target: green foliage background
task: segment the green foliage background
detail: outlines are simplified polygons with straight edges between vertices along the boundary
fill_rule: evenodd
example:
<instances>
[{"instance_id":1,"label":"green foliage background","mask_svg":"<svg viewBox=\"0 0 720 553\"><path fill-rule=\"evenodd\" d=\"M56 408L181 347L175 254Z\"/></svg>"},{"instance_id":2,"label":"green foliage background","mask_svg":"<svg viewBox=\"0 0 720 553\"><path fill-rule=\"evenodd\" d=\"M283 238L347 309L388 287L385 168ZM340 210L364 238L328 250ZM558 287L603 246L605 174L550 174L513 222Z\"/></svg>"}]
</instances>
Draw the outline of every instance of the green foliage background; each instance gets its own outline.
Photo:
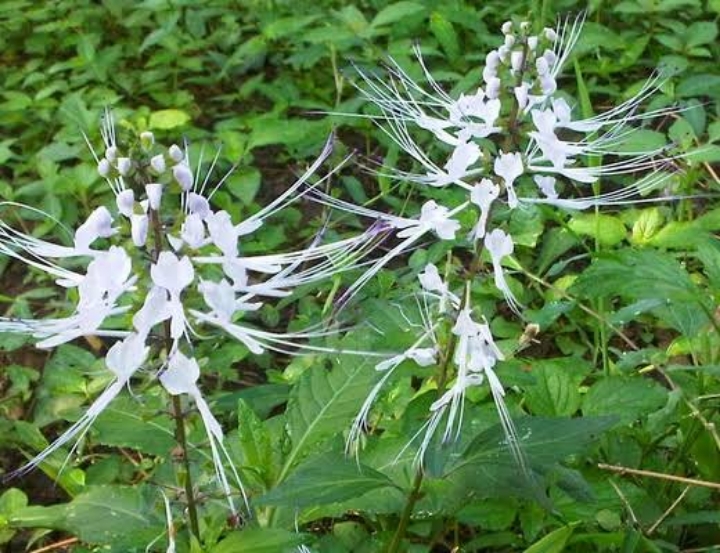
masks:
<instances>
[{"instance_id":1,"label":"green foliage background","mask_svg":"<svg viewBox=\"0 0 720 553\"><path fill-rule=\"evenodd\" d=\"M629 96L660 66L671 74L656 105L677 104L686 110L639 135L645 146L669 138L687 154L672 184L677 194L717 193L720 152L718 0L640 0L542 3L455 0L345 3L319 0L33 2L2 0L0 8L0 197L40 208L70 228L110 196L87 151L83 132L96 142L98 115L110 105L126 130L151 130L161 139L222 146L221 162L241 166L214 200L234 215L253 211L283 189L319 151L332 128L338 132L337 161L351 150L393 166L398 153L368 120L325 114L362 112L366 109L353 86L353 63L372 69L391 57L417 76L411 47L418 41L437 79L455 92L477 87L486 50L497 45L500 23L513 16L544 26L585 8L588 22L560 86L588 113L602 111ZM514 391L509 399L535 472L550 494L543 502L518 478L485 392L469 396L462 436L455 446L438 449L409 530L408 551L644 552L701 550L720 543L717 484L720 480L720 439L716 430L720 392L720 330L716 313L720 282L720 210L712 198L598 213L558 214L540 208L513 221L526 273L515 280L531 321L540 325L538 341L507 362L501 376ZM258 508L247 530L231 530L219 499L206 499L202 545L179 535L179 551L285 551L305 542L316 551L382 551L391 536L412 481L412 451L395 458L421 423L433 396L418 383L428 378L420 369L405 368L394 381L357 463L343 456L343 434L377 377L372 365L351 358L336 360L263 358L250 364L241 345L201 344L200 353L217 372L205 383L229 431L228 440ZM77 453L79 463L60 472L63 455L54 456L42 473L15 482L0 497L0 541L9 552L78 537L71 550L143 551L154 539L163 551L165 523L158 490L174 487L172 427L157 389L147 388L142 406L130 397L114 402ZM48 355L14 337L1 336L0 448L5 471L21 465L105 386L98 342L67 345ZM5 316L60 311L69 304L48 279L2 258L0 298ZM334 184L359 203L379 195L392 207L413 199L409 188L347 170ZM290 245L311 235L320 219L291 208L247 250ZM356 309L386 333L383 337L349 336L347 341L375 348L408 343L412 330L367 298ZM408 269L383 270L366 294L399 303L392 284L410 281L426 261L444 258L444 250L415 251ZM68 239L60 226L6 205L2 218L58 240ZM606 472L598 462L715 482L715 488ZM501 313L492 322L497 337L517 341L524 328ZM210 480L201 427L192 430L200 483ZM322 297L305 296L297 317L310 321L322 312ZM276 325L282 313L267 310L262 317ZM485 290L486 302L494 306L497 298Z\"/></svg>"}]
</instances>

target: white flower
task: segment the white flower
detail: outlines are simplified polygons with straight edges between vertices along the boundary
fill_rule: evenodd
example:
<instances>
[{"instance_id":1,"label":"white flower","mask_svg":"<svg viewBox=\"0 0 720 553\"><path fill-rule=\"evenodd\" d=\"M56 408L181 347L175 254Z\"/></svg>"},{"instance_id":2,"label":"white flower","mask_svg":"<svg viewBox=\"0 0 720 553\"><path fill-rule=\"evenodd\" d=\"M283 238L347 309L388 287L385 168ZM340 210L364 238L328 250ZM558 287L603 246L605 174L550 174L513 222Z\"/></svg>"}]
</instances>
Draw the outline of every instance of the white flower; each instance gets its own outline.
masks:
<instances>
[{"instance_id":1,"label":"white flower","mask_svg":"<svg viewBox=\"0 0 720 553\"><path fill-rule=\"evenodd\" d=\"M513 185L516 179L524 173L522 155L518 153L505 153L501 152L495 159L494 164L494 170L495 174L503 179L505 188L508 195L508 204L511 209L517 208L518 200Z\"/></svg>"}]
</instances>

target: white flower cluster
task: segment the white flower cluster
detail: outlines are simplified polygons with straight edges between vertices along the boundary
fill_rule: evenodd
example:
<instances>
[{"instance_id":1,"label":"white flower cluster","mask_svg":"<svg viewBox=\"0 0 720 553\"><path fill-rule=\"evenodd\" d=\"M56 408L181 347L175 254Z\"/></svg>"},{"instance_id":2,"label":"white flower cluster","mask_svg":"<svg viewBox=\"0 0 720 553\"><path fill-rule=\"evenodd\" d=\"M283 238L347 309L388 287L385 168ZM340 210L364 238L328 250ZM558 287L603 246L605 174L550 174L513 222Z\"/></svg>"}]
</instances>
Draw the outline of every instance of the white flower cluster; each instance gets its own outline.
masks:
<instances>
[{"instance_id":1,"label":"white flower cluster","mask_svg":"<svg viewBox=\"0 0 720 553\"><path fill-rule=\"evenodd\" d=\"M233 511L232 493L224 469L223 457L227 458L222 431L198 388L199 364L192 356L192 341L197 325L212 325L240 341L254 354L268 350L286 352L330 350L307 342L330 332L318 330L290 333L263 331L245 320L247 313L258 310L268 298L286 297L299 285L309 284L354 267L374 244L378 233L374 229L349 239L323 244L320 236L304 249L277 254L243 255L241 240L259 229L269 217L313 188L307 181L332 151L329 141L321 155L295 183L262 210L236 224L225 210L212 210L209 200L230 174L220 179L211 191L206 188L218 156L203 180L198 177L202 159L193 172L188 149L172 145L166 150L155 144L151 133L142 133L140 146L126 153L117 142L112 118L108 112L103 127L104 155L96 159L99 174L106 179L115 197L115 208L99 207L75 230L71 246L49 243L0 223L0 252L52 275L60 286L78 291L74 313L59 319L0 318L0 331L24 333L39 339L38 347L50 348L87 335L115 339L106 356L106 368L115 376L112 383L69 430L14 474L29 472L59 447L82 435L139 370L147 365L151 347L156 358L162 353L166 360L158 369L159 381L170 395L186 394L196 405L208 435L218 479ZM71 258L87 264L84 272L66 269L61 261ZM233 467L233 477L242 491L239 479Z\"/></svg>"},{"instance_id":2,"label":"white flower cluster","mask_svg":"<svg viewBox=\"0 0 720 553\"><path fill-rule=\"evenodd\" d=\"M442 205L435 194L421 206L417 217L398 217L346 203L314 191L317 201L363 216L386 221L400 242L377 261L346 291L349 298L391 259L409 250L431 232L438 240L458 240L464 230L470 246L488 256L492 266L493 282L512 310L519 315L522 309L508 285L502 263L515 252L513 237L503 228L493 225L492 210L500 204L509 212L536 203L572 209L627 203L633 196L650 191L669 176L658 162L668 148L636 151L626 145L636 128L632 124L673 112L673 107L637 115L640 104L656 91L661 81L659 75L650 79L635 96L604 114L580 120L567 100L558 93L558 76L581 32L582 17L532 35L530 23L506 22L502 27L503 45L487 54L482 74L483 83L472 93L450 96L432 76L417 48L415 52L428 86L417 83L395 62L389 69L389 81L360 70L362 95L381 112L370 116L413 162L418 172L391 170L383 176L434 188L458 187L466 193L465 199ZM446 316L448 305L454 309L457 348L453 361L456 371L455 383L435 402L421 450L422 455L443 415L448 414L444 438L448 439L459 426L456 420L466 388L488 382L511 445L518 443L503 400L504 391L492 367L504 357L495 346L487 324L473 321L469 294L462 303L439 276L436 266L429 265L420 276L424 295L439 300L438 315ZM645 175L633 184L599 195L564 199L560 193L618 175L636 175L641 172ZM390 370L433 340L436 317L429 316L422 338L403 355L393 358ZM353 427L352 440L366 423L369 408L389 375L385 375L370 395ZM458 216L469 209L475 213L473 228L463 229ZM512 448L520 461L519 449ZM381 363L377 370L389 369Z\"/></svg>"}]
</instances>

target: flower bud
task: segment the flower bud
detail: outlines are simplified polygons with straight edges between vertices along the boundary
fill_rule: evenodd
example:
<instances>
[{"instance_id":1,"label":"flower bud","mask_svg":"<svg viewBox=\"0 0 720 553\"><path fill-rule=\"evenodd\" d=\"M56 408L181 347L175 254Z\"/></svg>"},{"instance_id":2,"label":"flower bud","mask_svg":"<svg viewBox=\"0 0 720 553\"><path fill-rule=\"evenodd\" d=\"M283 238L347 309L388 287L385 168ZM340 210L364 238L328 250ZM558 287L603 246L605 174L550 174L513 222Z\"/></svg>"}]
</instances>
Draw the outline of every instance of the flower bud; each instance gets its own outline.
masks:
<instances>
[{"instance_id":1,"label":"flower bud","mask_svg":"<svg viewBox=\"0 0 720 553\"><path fill-rule=\"evenodd\" d=\"M117 159L117 169L121 176L127 176L130 172L132 168L132 160L126 157L122 157Z\"/></svg>"},{"instance_id":2,"label":"flower bud","mask_svg":"<svg viewBox=\"0 0 720 553\"><path fill-rule=\"evenodd\" d=\"M538 43L538 37L536 36L529 36L527 40L528 47L530 51L534 51L537 49Z\"/></svg>"},{"instance_id":3,"label":"flower bud","mask_svg":"<svg viewBox=\"0 0 720 553\"><path fill-rule=\"evenodd\" d=\"M546 39L554 43L557 39L557 34L554 29L549 28L545 28L543 32Z\"/></svg>"},{"instance_id":4,"label":"flower bud","mask_svg":"<svg viewBox=\"0 0 720 553\"><path fill-rule=\"evenodd\" d=\"M504 35L509 35L512 31L512 21L507 21L501 25L501 30Z\"/></svg>"},{"instance_id":5,"label":"flower bud","mask_svg":"<svg viewBox=\"0 0 720 553\"><path fill-rule=\"evenodd\" d=\"M169 148L168 153L172 160L177 163L181 162L184 158L184 152L176 145L174 144Z\"/></svg>"},{"instance_id":6,"label":"flower bud","mask_svg":"<svg viewBox=\"0 0 720 553\"><path fill-rule=\"evenodd\" d=\"M118 148L115 146L110 146L106 149L105 153L105 157L108 161L112 163L113 162L117 159L118 152Z\"/></svg>"},{"instance_id":7,"label":"flower bud","mask_svg":"<svg viewBox=\"0 0 720 553\"><path fill-rule=\"evenodd\" d=\"M550 95L554 93L557 89L557 84L555 80L550 74L541 77L540 82L541 89L544 95Z\"/></svg>"},{"instance_id":8,"label":"flower bud","mask_svg":"<svg viewBox=\"0 0 720 553\"><path fill-rule=\"evenodd\" d=\"M547 60L543 57L537 58L535 63L537 72L540 77L546 76L549 72L549 66Z\"/></svg>"},{"instance_id":9,"label":"flower bud","mask_svg":"<svg viewBox=\"0 0 720 553\"><path fill-rule=\"evenodd\" d=\"M153 156L150 160L150 166L156 173L160 174L164 173L166 169L166 165L165 158L162 154L157 154L159 155Z\"/></svg>"},{"instance_id":10,"label":"flower bud","mask_svg":"<svg viewBox=\"0 0 720 553\"><path fill-rule=\"evenodd\" d=\"M530 23L528 21L524 21L520 23L520 29L522 32L526 32L530 27Z\"/></svg>"},{"instance_id":11,"label":"flower bud","mask_svg":"<svg viewBox=\"0 0 720 553\"><path fill-rule=\"evenodd\" d=\"M112 168L109 161L104 158L98 162L97 169L99 175L104 178L108 178Z\"/></svg>"},{"instance_id":12,"label":"flower bud","mask_svg":"<svg viewBox=\"0 0 720 553\"><path fill-rule=\"evenodd\" d=\"M153 146L154 142L154 134L149 131L145 131L140 134L141 145L143 149L148 150Z\"/></svg>"},{"instance_id":13,"label":"flower bud","mask_svg":"<svg viewBox=\"0 0 720 553\"><path fill-rule=\"evenodd\" d=\"M542 57L545 59L550 67L554 66L557 60L557 58L556 54L552 50L546 49L544 52Z\"/></svg>"},{"instance_id":14,"label":"flower bud","mask_svg":"<svg viewBox=\"0 0 720 553\"><path fill-rule=\"evenodd\" d=\"M505 36L504 45L509 48L513 47L516 41L515 36L510 34Z\"/></svg>"},{"instance_id":15,"label":"flower bud","mask_svg":"<svg viewBox=\"0 0 720 553\"><path fill-rule=\"evenodd\" d=\"M524 52L520 50L511 52L511 67L513 71L517 73L521 71L523 66L524 60Z\"/></svg>"},{"instance_id":16,"label":"flower bud","mask_svg":"<svg viewBox=\"0 0 720 553\"><path fill-rule=\"evenodd\" d=\"M150 208L156 211L159 209L161 201L163 185L159 183L151 183L147 184L145 188Z\"/></svg>"},{"instance_id":17,"label":"flower bud","mask_svg":"<svg viewBox=\"0 0 720 553\"><path fill-rule=\"evenodd\" d=\"M147 239L148 229L148 216L144 214L132 214L130 218L131 220L131 236L135 246L140 247L144 246Z\"/></svg>"},{"instance_id":18,"label":"flower bud","mask_svg":"<svg viewBox=\"0 0 720 553\"><path fill-rule=\"evenodd\" d=\"M497 50L492 50L487 54L485 62L486 62L486 67L489 68L496 69L500 63L500 57Z\"/></svg>"},{"instance_id":19,"label":"flower bud","mask_svg":"<svg viewBox=\"0 0 720 553\"><path fill-rule=\"evenodd\" d=\"M190 212L197 215L204 220L211 212L208 200L202 196L198 194L192 192L188 194L187 204Z\"/></svg>"},{"instance_id":20,"label":"flower bud","mask_svg":"<svg viewBox=\"0 0 720 553\"><path fill-rule=\"evenodd\" d=\"M191 189L193 184L193 175L191 171L187 165L181 163L173 167L173 175L175 179L184 191L187 191Z\"/></svg>"},{"instance_id":21,"label":"flower bud","mask_svg":"<svg viewBox=\"0 0 720 553\"><path fill-rule=\"evenodd\" d=\"M498 98L500 93L501 87L501 83L500 78L494 77L489 80L487 84L485 92L487 97L490 99L494 99Z\"/></svg>"},{"instance_id":22,"label":"flower bud","mask_svg":"<svg viewBox=\"0 0 720 553\"><path fill-rule=\"evenodd\" d=\"M129 189L125 189L116 196L116 202L119 212L125 216L129 217L133 214L134 202L134 194L133 190Z\"/></svg>"}]
</instances>

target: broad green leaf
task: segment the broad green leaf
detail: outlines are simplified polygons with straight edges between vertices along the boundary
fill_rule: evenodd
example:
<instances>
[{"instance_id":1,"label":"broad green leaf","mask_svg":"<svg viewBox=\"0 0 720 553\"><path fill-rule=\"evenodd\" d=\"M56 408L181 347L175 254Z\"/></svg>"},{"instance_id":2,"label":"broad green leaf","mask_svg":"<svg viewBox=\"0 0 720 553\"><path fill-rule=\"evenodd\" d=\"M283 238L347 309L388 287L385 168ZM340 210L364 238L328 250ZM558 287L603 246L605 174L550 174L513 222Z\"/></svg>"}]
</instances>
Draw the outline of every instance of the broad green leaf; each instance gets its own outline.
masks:
<instances>
[{"instance_id":1,"label":"broad green leaf","mask_svg":"<svg viewBox=\"0 0 720 553\"><path fill-rule=\"evenodd\" d=\"M236 531L212 548L209 553L280 553L297 551L297 546L301 545L304 540L303 536L297 533L278 528L250 528Z\"/></svg>"},{"instance_id":2,"label":"broad green leaf","mask_svg":"<svg viewBox=\"0 0 720 553\"><path fill-rule=\"evenodd\" d=\"M707 321L704 311L707 301L706 293L702 292L675 260L667 254L650 250L624 249L616 252L598 255L589 268L582 273L570 289L573 293L592 298L620 296L633 301L663 299L665 304L654 309L654 313L668 324L686 334L692 334L698 331Z\"/></svg>"},{"instance_id":3,"label":"broad green leaf","mask_svg":"<svg viewBox=\"0 0 720 553\"><path fill-rule=\"evenodd\" d=\"M569 525L557 529L547 535L526 549L523 553L561 553L565 548L567 542L574 532L574 525Z\"/></svg>"},{"instance_id":4,"label":"broad green leaf","mask_svg":"<svg viewBox=\"0 0 720 553\"><path fill-rule=\"evenodd\" d=\"M539 488L541 483L536 480L542 475L552 473L559 463L571 455L580 453L597 439L601 433L611 427L617 420L613 417L553 418L535 417L524 417L514 421L520 446L529 469L533 473L532 480L524 476L508 445L503 427L499 424L483 432L473 440L463 453L452 460L446 471L447 478L464 493L472 491L482 497L509 495L531 496L545 503Z\"/></svg>"},{"instance_id":5,"label":"broad green leaf","mask_svg":"<svg viewBox=\"0 0 720 553\"><path fill-rule=\"evenodd\" d=\"M612 246L622 241L626 236L626 228L619 218L604 214L586 213L582 213L574 216L568 223L569 228L575 233L592 237L601 244L607 246Z\"/></svg>"},{"instance_id":6,"label":"broad green leaf","mask_svg":"<svg viewBox=\"0 0 720 553\"><path fill-rule=\"evenodd\" d=\"M587 364L576 358L569 359L546 359L531 364L532 374L535 378L536 382L535 386L527 388L525 397L529 408L535 415L548 416L571 416L580 408L581 398L578 388L588 372Z\"/></svg>"},{"instance_id":7,"label":"broad green leaf","mask_svg":"<svg viewBox=\"0 0 720 553\"><path fill-rule=\"evenodd\" d=\"M374 367L375 361L355 355L345 355L340 357L332 370L328 371L321 363L305 372L291 391L286 416L292 447L277 482L282 482L292 467L314 446L341 432L347 428L362 404L371 384L376 377Z\"/></svg>"},{"instance_id":8,"label":"broad green leaf","mask_svg":"<svg viewBox=\"0 0 720 553\"><path fill-rule=\"evenodd\" d=\"M176 444L172 422L167 416L158 415L157 409L144 409L137 400L125 397L118 397L112 402L101 416L96 420L93 427L98 443L111 446L131 448L141 452L166 457Z\"/></svg>"},{"instance_id":9,"label":"broad green leaf","mask_svg":"<svg viewBox=\"0 0 720 553\"><path fill-rule=\"evenodd\" d=\"M97 486L76 497L71 503L49 507L27 507L18 511L11 519L11 524L16 527L37 528L52 528L64 530L78 537L84 542L102 544L106 546L105 551L126 552L140 544L146 544L165 531L165 520L156 514L153 503L149 498L155 494L153 489L150 494L147 487Z\"/></svg>"},{"instance_id":10,"label":"broad green leaf","mask_svg":"<svg viewBox=\"0 0 720 553\"><path fill-rule=\"evenodd\" d=\"M618 377L603 378L591 386L584 399L582 409L584 416L613 415L620 417L623 423L630 424L643 415L660 409L667 401L667 390L651 379L638 377Z\"/></svg>"},{"instance_id":11,"label":"broad green leaf","mask_svg":"<svg viewBox=\"0 0 720 553\"><path fill-rule=\"evenodd\" d=\"M388 5L381 9L373 19L371 25L375 27L392 24L402 20L407 17L414 15L425 10L425 6L419 3L410 1L400 1Z\"/></svg>"},{"instance_id":12,"label":"broad green leaf","mask_svg":"<svg viewBox=\"0 0 720 553\"><path fill-rule=\"evenodd\" d=\"M181 110L175 109L167 109L153 112L150 116L148 125L152 129L168 130L183 126L191 119L189 114Z\"/></svg>"},{"instance_id":13,"label":"broad green leaf","mask_svg":"<svg viewBox=\"0 0 720 553\"><path fill-rule=\"evenodd\" d=\"M344 501L357 497L375 489L395 486L393 482L385 475L352 459L343 457L335 453L329 453L315 457L294 470L287 479L277 487L257 500L257 504L301 508L308 506L322 505Z\"/></svg>"}]
</instances>

